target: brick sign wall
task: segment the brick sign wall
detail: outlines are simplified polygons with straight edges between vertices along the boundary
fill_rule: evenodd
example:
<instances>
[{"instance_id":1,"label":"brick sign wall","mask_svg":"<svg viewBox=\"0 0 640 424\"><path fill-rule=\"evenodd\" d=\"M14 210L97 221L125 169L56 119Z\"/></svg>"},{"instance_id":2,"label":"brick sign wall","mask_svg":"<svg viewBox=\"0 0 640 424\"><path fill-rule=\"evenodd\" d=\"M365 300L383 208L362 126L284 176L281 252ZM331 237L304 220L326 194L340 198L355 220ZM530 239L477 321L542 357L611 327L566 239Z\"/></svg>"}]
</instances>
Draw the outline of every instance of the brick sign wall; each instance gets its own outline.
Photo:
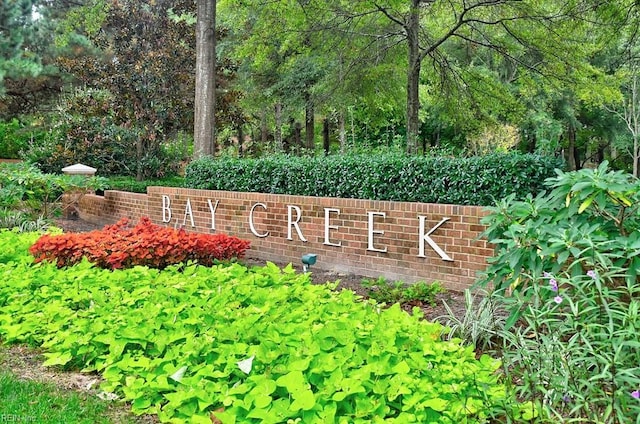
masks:
<instances>
[{"instance_id":1,"label":"brick sign wall","mask_svg":"<svg viewBox=\"0 0 640 424\"><path fill-rule=\"evenodd\" d=\"M479 223L485 213L481 207L453 205L327 198L158 187L149 187L147 195L108 191L103 196L85 195L80 202L81 217L94 222L109 223L126 216L135 221L141 216L147 215L156 223L204 233L222 232L252 241L249 256L269 260L299 264L301 256L308 253L317 254L317 262L314 267L409 282L420 281L440 281L449 289L461 290L470 286L475 280L478 272L484 270L492 251L484 239L477 239L485 227Z\"/></svg>"}]
</instances>

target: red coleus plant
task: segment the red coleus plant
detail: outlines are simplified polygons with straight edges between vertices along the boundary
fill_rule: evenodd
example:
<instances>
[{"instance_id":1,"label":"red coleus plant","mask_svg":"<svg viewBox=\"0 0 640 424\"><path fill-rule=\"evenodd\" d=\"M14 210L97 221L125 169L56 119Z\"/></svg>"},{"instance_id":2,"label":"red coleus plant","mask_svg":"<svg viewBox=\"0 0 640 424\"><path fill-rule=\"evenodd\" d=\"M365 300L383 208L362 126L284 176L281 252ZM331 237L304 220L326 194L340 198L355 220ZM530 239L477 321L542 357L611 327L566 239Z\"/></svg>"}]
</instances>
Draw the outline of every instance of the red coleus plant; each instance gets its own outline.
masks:
<instances>
[{"instance_id":1,"label":"red coleus plant","mask_svg":"<svg viewBox=\"0 0 640 424\"><path fill-rule=\"evenodd\" d=\"M136 226L130 227L128 219L124 218L113 225L107 226L100 230L83 233L72 233L57 235L44 234L30 248L30 252L35 258L35 262L47 261L56 262L59 267L68 266L78 263L85 257L100 267L110 269L118 269L141 265L162 269L169 265L193 261L205 266L211 266L216 261L242 258L251 243L236 237L222 234L207 234L191 233L181 229L174 229L153 224L148 217L143 217Z\"/></svg>"}]
</instances>

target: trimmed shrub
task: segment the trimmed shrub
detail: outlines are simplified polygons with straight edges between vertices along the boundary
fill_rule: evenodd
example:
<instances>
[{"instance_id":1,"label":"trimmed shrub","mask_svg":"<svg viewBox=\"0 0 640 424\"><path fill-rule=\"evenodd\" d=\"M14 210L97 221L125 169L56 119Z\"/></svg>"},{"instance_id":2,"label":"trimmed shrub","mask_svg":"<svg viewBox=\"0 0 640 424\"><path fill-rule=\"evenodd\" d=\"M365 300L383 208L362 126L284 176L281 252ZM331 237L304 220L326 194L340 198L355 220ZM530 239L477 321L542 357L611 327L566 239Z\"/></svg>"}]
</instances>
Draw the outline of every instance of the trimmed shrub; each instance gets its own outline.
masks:
<instances>
[{"instance_id":1,"label":"trimmed shrub","mask_svg":"<svg viewBox=\"0 0 640 424\"><path fill-rule=\"evenodd\" d=\"M128 176L120 176L108 178L106 185L108 190L117 190L138 193L146 193L149 186L178 187L182 187L184 184L184 178L176 176L167 178L136 181L134 177Z\"/></svg>"},{"instance_id":2,"label":"trimmed shrub","mask_svg":"<svg viewBox=\"0 0 640 424\"><path fill-rule=\"evenodd\" d=\"M318 157L298 157L280 156L255 159L221 158L206 157L193 162L186 168L185 185L190 188L328 197L357 198L361 199L480 205L491 205L496 200L514 193L518 199L542 191L545 179L554 175L554 169L563 167L562 159L530 154L495 154L483 156L464 158L391 155L374 156L362 155Z\"/></svg>"},{"instance_id":3,"label":"trimmed shrub","mask_svg":"<svg viewBox=\"0 0 640 424\"><path fill-rule=\"evenodd\" d=\"M148 218L144 217L134 228L128 228L128 219L123 219L116 223L101 230L84 233L74 233L58 235L43 234L30 248L30 252L35 258L35 262L48 261L54 262L60 267L78 264L84 257L101 268L114 269L129 268L140 264L152 268L163 269L170 265L195 261L204 266L211 266L217 261L243 257L251 243L240 239L222 234L206 234L188 233L182 229L178 230L153 224Z\"/></svg>"},{"instance_id":4,"label":"trimmed shrub","mask_svg":"<svg viewBox=\"0 0 640 424\"><path fill-rule=\"evenodd\" d=\"M22 158L36 165L46 173L60 173L63 167L76 163L81 163L98 169L99 175L126 175L135 176L139 174L144 178L160 178L178 173L184 154L170 145L169 139L163 144L164 135L155 130L141 127L139 123L126 121L120 115L113 95L107 91L89 89L77 91L63 98L58 108L46 117L49 122L48 126L54 129L46 137L35 139L21 152ZM34 125L32 131L44 132L38 126ZM138 147L143 150L138 156Z\"/></svg>"}]
</instances>

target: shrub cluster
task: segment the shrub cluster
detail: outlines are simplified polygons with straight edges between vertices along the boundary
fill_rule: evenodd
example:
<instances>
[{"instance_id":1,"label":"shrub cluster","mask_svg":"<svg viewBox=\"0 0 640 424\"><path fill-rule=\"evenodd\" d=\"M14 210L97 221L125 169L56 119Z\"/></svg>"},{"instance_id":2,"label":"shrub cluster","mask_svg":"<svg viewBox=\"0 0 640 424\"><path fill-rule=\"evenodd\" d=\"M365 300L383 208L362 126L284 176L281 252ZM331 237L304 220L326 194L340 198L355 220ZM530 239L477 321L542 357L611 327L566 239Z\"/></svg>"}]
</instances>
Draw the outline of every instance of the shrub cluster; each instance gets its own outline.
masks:
<instances>
[{"instance_id":1,"label":"shrub cluster","mask_svg":"<svg viewBox=\"0 0 640 424\"><path fill-rule=\"evenodd\" d=\"M487 237L497 248L482 285L494 287L493 300L501 302L510 312L504 331L499 332L504 342L502 358L507 381L518 382L517 392L520 398L543 406L542 412L554 422L561 416L571 422L632 423L640 418L640 352L638 338L640 331L640 281L638 277L640 266L640 182L628 174L609 171L606 161L597 168L568 173L558 172L557 177L547 180L551 192L517 202L511 197L501 201L485 219Z\"/></svg>"},{"instance_id":2,"label":"shrub cluster","mask_svg":"<svg viewBox=\"0 0 640 424\"><path fill-rule=\"evenodd\" d=\"M28 229L42 228L46 224L46 220L59 213L60 200L61 196L65 191L72 192L83 192L89 190L95 190L104 187L105 179L101 177L86 178L78 175L59 175L45 174L35 167L25 163L10 164L2 163L0 167L0 228L7 228L20 227ZM43 225L38 224L40 221Z\"/></svg>"},{"instance_id":3,"label":"shrub cluster","mask_svg":"<svg viewBox=\"0 0 640 424\"><path fill-rule=\"evenodd\" d=\"M127 219L122 219L117 223L100 230L84 233L73 233L57 235L44 234L31 246L30 251L36 262L47 261L55 262L60 267L73 265L85 258L102 268L113 269L129 268L140 264L152 268L163 269L169 265L194 261L205 266L211 266L216 261L242 258L250 243L232 236L221 234L205 234L189 233L181 229L174 229L153 224L147 217L143 217L135 227L129 228Z\"/></svg>"},{"instance_id":4,"label":"shrub cluster","mask_svg":"<svg viewBox=\"0 0 640 424\"><path fill-rule=\"evenodd\" d=\"M24 125L15 118L7 122L0 122L0 158L9 159L19 159L20 157L19 152L27 146L31 135L29 132L24 129Z\"/></svg>"},{"instance_id":5,"label":"shrub cluster","mask_svg":"<svg viewBox=\"0 0 640 424\"><path fill-rule=\"evenodd\" d=\"M136 193L147 193L147 187L151 186L174 187L182 187L184 184L184 177L175 176L159 179L148 179L141 181L136 181L134 177L128 176L118 176L114 177L109 177L106 184L108 190L118 190Z\"/></svg>"},{"instance_id":6,"label":"shrub cluster","mask_svg":"<svg viewBox=\"0 0 640 424\"><path fill-rule=\"evenodd\" d=\"M119 115L114 97L108 92L100 90L80 90L63 98L58 110L45 118L48 122L34 122L29 129L32 133L44 135L30 141L21 153L21 157L27 161L37 164L39 168L48 173L60 173L62 168L75 163L82 163L96 168L101 175L140 175L144 178L160 178L178 173L183 153L162 143L165 135L147 130L123 120ZM48 135L42 127L51 128Z\"/></svg>"},{"instance_id":7,"label":"shrub cluster","mask_svg":"<svg viewBox=\"0 0 640 424\"><path fill-rule=\"evenodd\" d=\"M562 161L558 158L528 154L495 154L483 156L464 158L442 157L422 157L398 155L384 155L380 156L360 155L318 157L295 157L283 156L254 159L222 158L202 158L191 163L186 169L185 184L189 188L329 197L458 204L490 205L514 192L521 199L530 193L536 194L543 189L544 180L553 175L554 168L562 168Z\"/></svg>"}]
</instances>

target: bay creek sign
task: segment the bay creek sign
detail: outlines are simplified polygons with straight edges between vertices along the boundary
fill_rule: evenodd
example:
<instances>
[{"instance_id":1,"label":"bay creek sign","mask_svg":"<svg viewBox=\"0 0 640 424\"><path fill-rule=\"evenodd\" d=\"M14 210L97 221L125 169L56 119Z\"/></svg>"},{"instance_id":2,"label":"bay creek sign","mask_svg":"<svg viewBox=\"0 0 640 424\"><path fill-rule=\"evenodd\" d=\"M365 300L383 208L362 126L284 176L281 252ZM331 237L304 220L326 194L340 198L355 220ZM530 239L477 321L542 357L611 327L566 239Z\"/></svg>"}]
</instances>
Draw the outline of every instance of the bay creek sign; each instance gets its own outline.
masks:
<instances>
[{"instance_id":1,"label":"bay creek sign","mask_svg":"<svg viewBox=\"0 0 640 424\"><path fill-rule=\"evenodd\" d=\"M454 262L453 258L440 246L431 237L438 229L446 224L452 218L444 217L435 225L428 227L427 222L427 216L417 214L418 226L416 233L416 242L418 246L417 258L426 258L426 248L427 244L443 261ZM379 227L384 223L388 212L366 210L367 222L366 226L367 242L367 251L384 253L388 251L387 247L380 244L379 240L386 232ZM182 226L196 228L196 224L191 199L187 197L184 209L179 211L180 215L176 216L170 195L162 194L161 199L161 215L162 223L169 224L173 221L179 224L179 218L182 218ZM323 224L323 245L338 248L342 247L343 240L339 237L341 226L335 224L341 213L341 208L324 206L323 211L324 215ZM295 237L304 243L309 242L300 225L303 218L303 209L297 204L286 204L286 216L282 216L283 223L286 227L286 239L293 242ZM259 224L261 215L269 211L267 204L257 201L253 201L244 222L254 237L264 239L271 237L271 231ZM210 220L206 224L210 230L216 231L216 212L220 204L220 200L213 201L207 197L206 202Z\"/></svg>"}]
</instances>

